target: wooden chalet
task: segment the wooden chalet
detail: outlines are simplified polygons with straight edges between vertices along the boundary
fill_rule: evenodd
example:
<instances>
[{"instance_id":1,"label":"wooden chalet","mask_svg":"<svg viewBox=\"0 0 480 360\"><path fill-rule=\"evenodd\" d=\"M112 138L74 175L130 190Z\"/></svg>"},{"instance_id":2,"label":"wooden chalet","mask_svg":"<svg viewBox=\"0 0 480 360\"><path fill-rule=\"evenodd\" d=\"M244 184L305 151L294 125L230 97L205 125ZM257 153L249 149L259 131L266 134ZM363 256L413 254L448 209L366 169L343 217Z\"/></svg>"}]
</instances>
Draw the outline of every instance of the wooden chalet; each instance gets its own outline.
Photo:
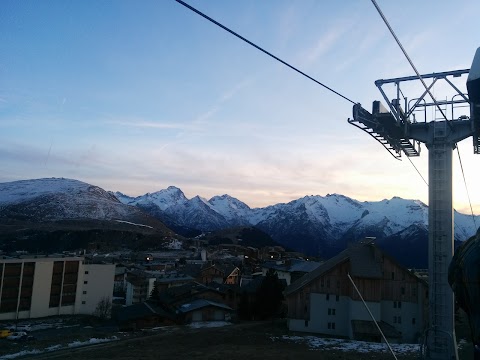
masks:
<instances>
[{"instance_id":1,"label":"wooden chalet","mask_svg":"<svg viewBox=\"0 0 480 360\"><path fill-rule=\"evenodd\" d=\"M427 283L402 266L375 246L371 239L351 246L290 285L285 292L288 305L289 330L319 333L361 340L380 341L380 335L359 296L356 292L347 275L351 276L374 316L388 337L392 340L407 342L416 342L426 327L427 318L428 292Z\"/></svg>"}]
</instances>

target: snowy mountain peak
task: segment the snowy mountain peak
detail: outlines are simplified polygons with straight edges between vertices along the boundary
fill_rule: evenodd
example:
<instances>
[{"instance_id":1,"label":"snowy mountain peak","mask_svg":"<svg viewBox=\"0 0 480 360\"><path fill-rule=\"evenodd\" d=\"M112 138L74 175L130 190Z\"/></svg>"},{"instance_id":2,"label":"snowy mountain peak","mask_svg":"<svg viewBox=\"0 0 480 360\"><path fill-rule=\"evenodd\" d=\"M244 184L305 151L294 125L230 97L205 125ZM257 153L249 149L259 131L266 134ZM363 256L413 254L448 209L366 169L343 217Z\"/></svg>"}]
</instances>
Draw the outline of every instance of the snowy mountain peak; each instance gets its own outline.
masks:
<instances>
[{"instance_id":1,"label":"snowy mountain peak","mask_svg":"<svg viewBox=\"0 0 480 360\"><path fill-rule=\"evenodd\" d=\"M204 198L198 195L194 197L190 200L193 202L198 203L202 203L208 206L209 207L211 206L207 199Z\"/></svg>"},{"instance_id":2,"label":"snowy mountain peak","mask_svg":"<svg viewBox=\"0 0 480 360\"><path fill-rule=\"evenodd\" d=\"M186 203L188 200L180 189L174 186L170 186L166 189L163 189L159 191L152 193L147 193L144 195L133 198L128 196L122 196L118 197L121 202L127 204L131 205L150 206L154 206L158 207L162 211L167 209L168 207Z\"/></svg>"},{"instance_id":3,"label":"snowy mountain peak","mask_svg":"<svg viewBox=\"0 0 480 360\"><path fill-rule=\"evenodd\" d=\"M39 197L44 196L62 193L63 194L77 194L83 192L87 192L96 193L100 196L113 201L118 201L116 198L102 189L92 185L82 182L78 180L61 178L40 178L42 179L23 180L5 183L0 183L0 204L13 204L31 200Z\"/></svg>"},{"instance_id":4,"label":"snowy mountain peak","mask_svg":"<svg viewBox=\"0 0 480 360\"><path fill-rule=\"evenodd\" d=\"M138 208L123 205L114 195L96 186L76 180L60 178L44 178L40 179L26 180L4 183L0 183L0 217L20 218L35 221L74 219L87 219L108 220L115 219L128 220L145 216Z\"/></svg>"}]
</instances>

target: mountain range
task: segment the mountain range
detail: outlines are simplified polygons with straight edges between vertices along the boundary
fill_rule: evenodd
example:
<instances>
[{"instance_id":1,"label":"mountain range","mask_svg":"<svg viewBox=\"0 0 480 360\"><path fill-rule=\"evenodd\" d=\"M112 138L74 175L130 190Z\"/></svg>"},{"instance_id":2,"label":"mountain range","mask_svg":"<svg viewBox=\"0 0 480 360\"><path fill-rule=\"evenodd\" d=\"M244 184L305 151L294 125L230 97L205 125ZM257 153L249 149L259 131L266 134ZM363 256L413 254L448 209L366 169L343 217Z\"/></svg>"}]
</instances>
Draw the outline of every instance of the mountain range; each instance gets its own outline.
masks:
<instances>
[{"instance_id":1,"label":"mountain range","mask_svg":"<svg viewBox=\"0 0 480 360\"><path fill-rule=\"evenodd\" d=\"M133 198L119 192L108 192L98 187L75 180L65 179L38 179L0 183L0 219L29 219L33 221L45 221L73 219L89 219L130 223L156 228L167 227L180 234L191 235L239 226L254 226L267 233L277 242L288 248L310 255L328 258L345 248L349 242L355 242L367 236L375 236L378 244L405 265L411 267L426 267L428 235L428 206L420 201L403 199L398 197L374 202L367 201L361 202L339 194L329 194L325 196L314 195L262 208L251 208L241 201L228 195L215 196L208 200L199 196L188 199L179 188L171 186L166 189ZM464 241L476 232L472 216L454 212L455 240Z\"/></svg>"},{"instance_id":2,"label":"mountain range","mask_svg":"<svg viewBox=\"0 0 480 360\"><path fill-rule=\"evenodd\" d=\"M404 199L397 197L374 202L367 201L361 202L339 194L307 196L287 203L282 203L262 208L251 208L239 200L228 195L215 196L208 200L198 196L188 200L179 188L171 186L166 189L136 197L131 197L118 192L113 194L123 203L136 206L162 220L168 226L180 232L184 229L196 229L206 232L234 226L254 226L264 231L280 244L304 253L325 258L331 257L346 247L349 242L355 242L367 236L376 237L378 244L394 256L402 255L400 261L410 267L426 267L428 246L428 206L421 201ZM472 217L455 211L455 240L464 241L477 232Z\"/></svg>"}]
</instances>

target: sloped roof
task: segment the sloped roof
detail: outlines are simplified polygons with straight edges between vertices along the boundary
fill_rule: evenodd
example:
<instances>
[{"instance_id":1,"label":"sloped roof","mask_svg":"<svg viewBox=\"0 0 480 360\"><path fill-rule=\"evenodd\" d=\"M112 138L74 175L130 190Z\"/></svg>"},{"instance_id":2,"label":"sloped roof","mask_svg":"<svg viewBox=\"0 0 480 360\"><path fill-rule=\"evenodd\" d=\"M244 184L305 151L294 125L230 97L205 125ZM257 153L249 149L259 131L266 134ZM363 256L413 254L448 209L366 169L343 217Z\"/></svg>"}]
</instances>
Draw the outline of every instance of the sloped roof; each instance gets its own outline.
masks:
<instances>
[{"instance_id":1,"label":"sloped roof","mask_svg":"<svg viewBox=\"0 0 480 360\"><path fill-rule=\"evenodd\" d=\"M224 293L224 289L215 287L210 285L204 285L197 282L194 281L178 286L171 287L160 292L159 297L160 302L167 304L171 304L183 299L187 298L191 298L196 296L204 292L210 291L222 294ZM215 284L217 285L221 286L221 284Z\"/></svg>"},{"instance_id":2,"label":"sloped roof","mask_svg":"<svg viewBox=\"0 0 480 360\"><path fill-rule=\"evenodd\" d=\"M168 318L172 319L175 317L160 307L146 302L136 304L132 305L119 309L116 315L116 319L120 322L124 322L137 319L148 317L153 315L157 315Z\"/></svg>"},{"instance_id":3,"label":"sloped roof","mask_svg":"<svg viewBox=\"0 0 480 360\"><path fill-rule=\"evenodd\" d=\"M275 262L269 261L262 264L262 267L281 271L290 272L303 272L307 273L312 271L322 264L321 263L312 261L308 261L296 259L289 260L291 261L283 264L278 264Z\"/></svg>"},{"instance_id":4,"label":"sloped roof","mask_svg":"<svg viewBox=\"0 0 480 360\"><path fill-rule=\"evenodd\" d=\"M233 311L233 309L226 305L221 303L219 303L204 299L198 299L193 301L185 303L179 306L179 311L183 313L187 313L195 310L210 306L221 308L225 310L232 311Z\"/></svg>"},{"instance_id":5,"label":"sloped roof","mask_svg":"<svg viewBox=\"0 0 480 360\"><path fill-rule=\"evenodd\" d=\"M350 274L355 277L381 279L382 277L382 268L380 263L375 258L375 252L380 250L371 243L365 244L359 243L350 246L335 256L323 263L314 270L306 274L286 288L285 294L288 295L298 290L323 274L327 272L337 265L347 260L350 260Z\"/></svg>"},{"instance_id":6,"label":"sloped roof","mask_svg":"<svg viewBox=\"0 0 480 360\"><path fill-rule=\"evenodd\" d=\"M349 254L350 258L351 274L356 277L379 279L383 278L382 277L382 267L380 262L375 259L375 253L376 249L374 246L364 245L365 246L354 247L350 248Z\"/></svg>"}]
</instances>

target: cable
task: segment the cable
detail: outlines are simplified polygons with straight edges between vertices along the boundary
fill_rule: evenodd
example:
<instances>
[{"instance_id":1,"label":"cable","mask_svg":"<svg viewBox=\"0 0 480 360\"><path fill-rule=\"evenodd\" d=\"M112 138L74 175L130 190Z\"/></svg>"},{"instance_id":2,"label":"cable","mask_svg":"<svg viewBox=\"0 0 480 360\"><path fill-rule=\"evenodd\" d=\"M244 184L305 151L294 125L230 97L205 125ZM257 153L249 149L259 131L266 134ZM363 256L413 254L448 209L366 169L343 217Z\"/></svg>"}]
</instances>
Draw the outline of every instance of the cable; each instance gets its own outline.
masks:
<instances>
[{"instance_id":1,"label":"cable","mask_svg":"<svg viewBox=\"0 0 480 360\"><path fill-rule=\"evenodd\" d=\"M311 80L337 95L350 102L353 104L357 104L352 100L315 79L298 69L262 48L230 29L193 7L181 0L174 0L180 4L199 15L230 33L240 39L264 53ZM372 0L395 38L412 66L422 82L426 87L426 85L418 72L395 35L374 0ZM407 157L410 162L427 186L429 186L427 182L408 156ZM428 89L429 93L435 103L436 103L435 99ZM443 115L445 117L443 111L439 108Z\"/></svg>"},{"instance_id":2,"label":"cable","mask_svg":"<svg viewBox=\"0 0 480 360\"><path fill-rule=\"evenodd\" d=\"M427 186L427 187L429 186L428 183L417 168L411 160L409 156L407 156L407 158L415 169L422 179Z\"/></svg>"},{"instance_id":3,"label":"cable","mask_svg":"<svg viewBox=\"0 0 480 360\"><path fill-rule=\"evenodd\" d=\"M181 0L174 0L182 5L206 19L230 33L240 39L259 50L285 65L286 66L297 72L318 84L337 95L350 102L353 104L357 103L326 85L317 80L291 65L269 52L257 45L230 29L193 7Z\"/></svg>"},{"instance_id":4,"label":"cable","mask_svg":"<svg viewBox=\"0 0 480 360\"><path fill-rule=\"evenodd\" d=\"M446 120L449 127L452 127L447 118L445 114L441 108L420 74L413 63L393 30L390 25L388 21L379 7L375 0L371 0L373 4L394 38L408 61L425 88L445 120Z\"/></svg>"},{"instance_id":5,"label":"cable","mask_svg":"<svg viewBox=\"0 0 480 360\"><path fill-rule=\"evenodd\" d=\"M468 199L471 211L472 217L474 224L476 230L477 228L474 212L473 214L472 202L471 204L471 202L469 193L465 176L462 162L460 154L458 145L457 144L456 148L458 156L461 169L464 182Z\"/></svg>"},{"instance_id":6,"label":"cable","mask_svg":"<svg viewBox=\"0 0 480 360\"><path fill-rule=\"evenodd\" d=\"M379 7L375 0L371 0L373 4L394 38L408 61L425 88L428 93L436 106L451 129L452 129L452 125L448 120L446 116L428 87L420 74L414 65L412 61L393 30L390 25L388 21ZM476 229L476 222L474 216L469 194L465 177L458 147L457 145L457 150L460 162L462 173L464 180L468 198L470 206L475 227ZM413 163L410 159L409 159L412 164L427 185L428 187L428 184L423 177L418 171Z\"/></svg>"}]
</instances>

